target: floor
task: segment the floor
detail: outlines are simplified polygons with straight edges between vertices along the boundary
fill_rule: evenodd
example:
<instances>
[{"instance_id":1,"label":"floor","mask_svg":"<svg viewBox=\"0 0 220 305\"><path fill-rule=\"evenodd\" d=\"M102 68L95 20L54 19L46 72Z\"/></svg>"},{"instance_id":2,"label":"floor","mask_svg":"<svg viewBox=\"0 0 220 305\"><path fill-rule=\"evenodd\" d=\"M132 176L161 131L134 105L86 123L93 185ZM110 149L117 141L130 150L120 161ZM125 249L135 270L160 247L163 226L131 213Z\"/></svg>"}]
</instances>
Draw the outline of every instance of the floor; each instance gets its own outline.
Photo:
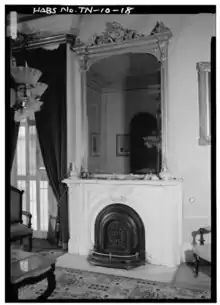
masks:
<instances>
[{"instance_id":1,"label":"floor","mask_svg":"<svg viewBox=\"0 0 220 305\"><path fill-rule=\"evenodd\" d=\"M61 256L57 260L56 266L63 267L71 268L109 274L119 275L128 277L145 279L148 280L169 283L177 287L193 289L198 290L206 290L210 289L211 283L211 279L209 275L210 267L204 263L202 263L198 277L194 278L192 270L192 265L188 264L182 264L176 268L171 268L162 266L150 265L150 264L129 270L116 269L93 266L87 261L87 257L83 256L74 255L67 253L63 252ZM47 240L37 239L33 239L33 252L36 252L50 250L62 251L61 249L57 249L56 245L51 245ZM23 246L26 246L25 242Z\"/></svg>"},{"instance_id":2,"label":"floor","mask_svg":"<svg viewBox=\"0 0 220 305\"><path fill-rule=\"evenodd\" d=\"M170 268L162 266L150 265L150 264L143 266L137 267L133 269L127 270L110 268L95 266L91 265L87 260L87 256L81 256L67 253L57 259L57 266L77 269L107 274L111 274L115 275L141 279L153 281L171 282L173 278L177 268Z\"/></svg>"}]
</instances>

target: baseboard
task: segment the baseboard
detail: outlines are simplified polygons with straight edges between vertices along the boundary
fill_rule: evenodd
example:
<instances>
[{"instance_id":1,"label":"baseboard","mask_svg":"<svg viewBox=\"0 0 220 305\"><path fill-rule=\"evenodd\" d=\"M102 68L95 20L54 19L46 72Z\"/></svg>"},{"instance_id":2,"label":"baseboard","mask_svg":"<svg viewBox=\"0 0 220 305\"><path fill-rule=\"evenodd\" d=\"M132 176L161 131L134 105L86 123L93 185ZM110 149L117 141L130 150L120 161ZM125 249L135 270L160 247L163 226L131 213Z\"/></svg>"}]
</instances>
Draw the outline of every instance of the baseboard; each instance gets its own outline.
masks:
<instances>
[{"instance_id":1,"label":"baseboard","mask_svg":"<svg viewBox=\"0 0 220 305\"><path fill-rule=\"evenodd\" d=\"M184 242L181 249L181 261L184 263L192 262L193 260L193 247L191 243L189 242Z\"/></svg>"}]
</instances>

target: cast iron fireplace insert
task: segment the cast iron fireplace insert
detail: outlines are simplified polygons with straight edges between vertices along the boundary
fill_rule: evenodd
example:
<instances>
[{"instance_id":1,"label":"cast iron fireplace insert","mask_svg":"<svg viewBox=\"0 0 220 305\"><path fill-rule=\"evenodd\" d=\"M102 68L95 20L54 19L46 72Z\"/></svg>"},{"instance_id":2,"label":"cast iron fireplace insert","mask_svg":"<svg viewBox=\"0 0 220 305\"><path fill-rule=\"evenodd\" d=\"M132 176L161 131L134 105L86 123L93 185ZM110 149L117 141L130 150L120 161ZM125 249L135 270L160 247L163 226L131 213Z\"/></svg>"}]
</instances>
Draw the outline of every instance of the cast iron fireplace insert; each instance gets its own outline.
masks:
<instances>
[{"instance_id":1,"label":"cast iron fireplace insert","mask_svg":"<svg viewBox=\"0 0 220 305\"><path fill-rule=\"evenodd\" d=\"M113 268L130 269L145 264L145 230L143 222L137 212L127 205L117 203L109 205L102 210L98 215L95 222L95 242L93 250L89 253L88 260L89 262L94 265Z\"/></svg>"}]
</instances>

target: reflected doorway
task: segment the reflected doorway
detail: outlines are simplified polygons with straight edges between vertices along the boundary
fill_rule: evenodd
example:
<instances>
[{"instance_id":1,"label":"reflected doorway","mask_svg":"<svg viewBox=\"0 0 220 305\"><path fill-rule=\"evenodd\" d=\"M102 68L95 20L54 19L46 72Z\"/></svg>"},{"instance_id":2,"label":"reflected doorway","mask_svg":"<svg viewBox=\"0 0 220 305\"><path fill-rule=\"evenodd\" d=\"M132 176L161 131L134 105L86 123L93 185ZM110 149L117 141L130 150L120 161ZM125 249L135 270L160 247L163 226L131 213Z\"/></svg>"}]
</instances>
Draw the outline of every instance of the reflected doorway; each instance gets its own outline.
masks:
<instances>
[{"instance_id":1,"label":"reflected doorway","mask_svg":"<svg viewBox=\"0 0 220 305\"><path fill-rule=\"evenodd\" d=\"M159 172L160 168L160 151L155 146L149 147L146 144L144 138L146 137L157 136L160 131L158 129L158 122L156 117L148 112L139 113L132 118L130 125L130 165L131 173L136 174L140 174L155 173Z\"/></svg>"}]
</instances>

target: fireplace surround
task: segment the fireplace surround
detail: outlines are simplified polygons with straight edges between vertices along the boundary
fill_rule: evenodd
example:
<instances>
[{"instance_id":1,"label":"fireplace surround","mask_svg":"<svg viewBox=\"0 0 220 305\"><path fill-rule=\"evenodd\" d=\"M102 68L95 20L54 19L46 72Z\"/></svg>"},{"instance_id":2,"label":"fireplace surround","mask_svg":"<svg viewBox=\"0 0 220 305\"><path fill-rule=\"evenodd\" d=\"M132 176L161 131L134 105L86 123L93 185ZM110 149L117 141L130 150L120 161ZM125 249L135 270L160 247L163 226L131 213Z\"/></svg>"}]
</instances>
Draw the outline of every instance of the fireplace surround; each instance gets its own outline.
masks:
<instances>
[{"instance_id":1,"label":"fireplace surround","mask_svg":"<svg viewBox=\"0 0 220 305\"><path fill-rule=\"evenodd\" d=\"M97 215L95 223L95 236L94 250L90 254L88 258L89 262L94 265L116 268L122 268L129 269L141 265L145 263L145 230L144 225L139 215L129 206L120 203L116 203L107 206Z\"/></svg>"},{"instance_id":2,"label":"fireplace surround","mask_svg":"<svg viewBox=\"0 0 220 305\"><path fill-rule=\"evenodd\" d=\"M68 253L76 255L81 255L87 257L94 251L96 242L95 233L96 222L100 215L104 215L109 207L119 204L129 207L137 213L141 219L145 230L144 234L145 238L145 261L149 264L161 265L170 267L174 267L180 264L181 260L182 236L182 181L178 180L164 181L160 180L156 181L140 180L115 180L75 179L71 177L62 181L68 185L68 196L69 227L70 237L68 245ZM144 248L142 244L140 251Z\"/></svg>"}]
</instances>

